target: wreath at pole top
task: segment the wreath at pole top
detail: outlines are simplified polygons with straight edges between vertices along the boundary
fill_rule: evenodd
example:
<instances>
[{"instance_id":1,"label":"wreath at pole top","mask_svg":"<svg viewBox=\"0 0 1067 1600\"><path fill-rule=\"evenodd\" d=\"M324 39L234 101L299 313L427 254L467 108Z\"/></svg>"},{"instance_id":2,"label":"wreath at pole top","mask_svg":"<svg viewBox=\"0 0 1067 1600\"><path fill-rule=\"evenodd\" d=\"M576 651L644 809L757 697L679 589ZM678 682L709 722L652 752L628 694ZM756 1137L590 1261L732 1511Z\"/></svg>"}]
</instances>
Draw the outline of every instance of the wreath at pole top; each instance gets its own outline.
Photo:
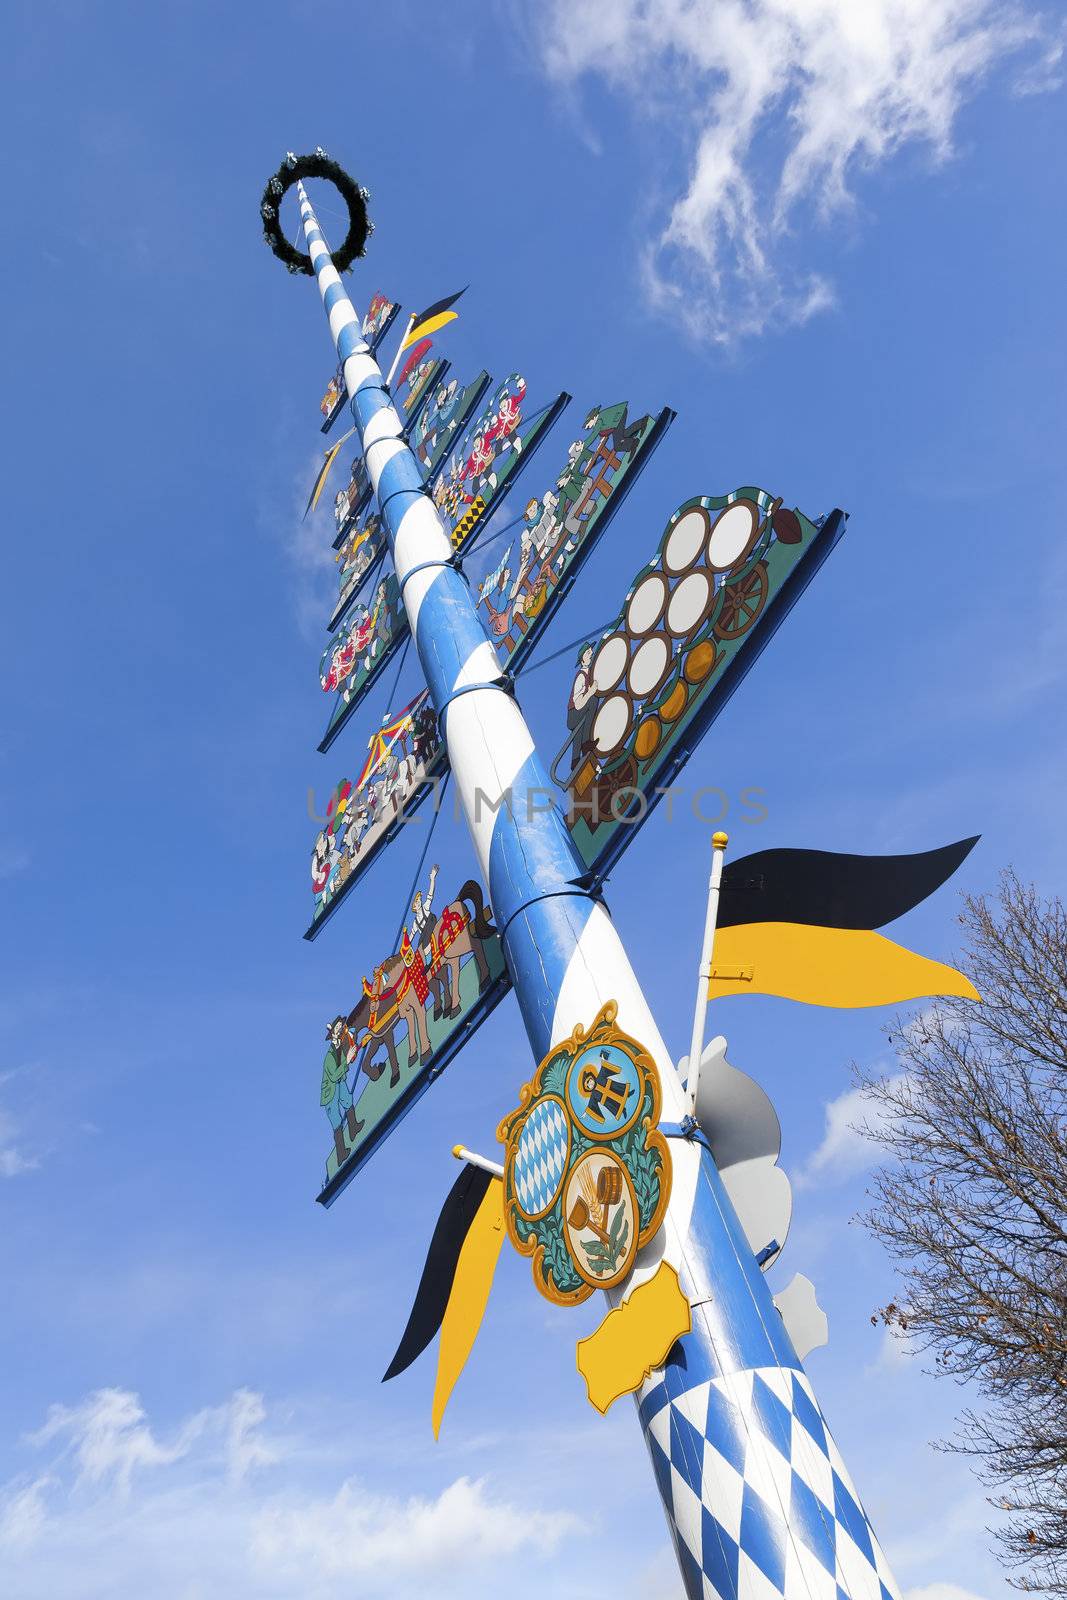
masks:
<instances>
[{"instance_id":1,"label":"wreath at pole top","mask_svg":"<svg viewBox=\"0 0 1067 1600\"><path fill-rule=\"evenodd\" d=\"M289 272L315 276L309 254L295 249L284 236L280 223L281 203L288 189L305 178L321 178L333 183L347 206L349 221L348 231L339 249L331 254L330 259L338 272L348 271L353 260L364 255L366 239L373 231L373 224L368 218L366 202L370 197L367 189L357 184L320 146L314 153L300 156L288 151L277 172L269 180L264 190L260 208L264 238L275 256L285 264Z\"/></svg>"}]
</instances>

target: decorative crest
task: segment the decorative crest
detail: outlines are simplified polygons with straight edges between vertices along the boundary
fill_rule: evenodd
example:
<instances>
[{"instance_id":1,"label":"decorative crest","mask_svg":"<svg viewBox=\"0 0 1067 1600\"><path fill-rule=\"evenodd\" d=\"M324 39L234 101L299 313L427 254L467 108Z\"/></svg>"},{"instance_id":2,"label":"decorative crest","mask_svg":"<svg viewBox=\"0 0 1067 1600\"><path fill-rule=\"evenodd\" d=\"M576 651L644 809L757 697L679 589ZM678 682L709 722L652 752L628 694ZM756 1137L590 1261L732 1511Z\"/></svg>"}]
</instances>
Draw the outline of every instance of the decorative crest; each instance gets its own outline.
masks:
<instances>
[{"instance_id":1,"label":"decorative crest","mask_svg":"<svg viewBox=\"0 0 1067 1600\"><path fill-rule=\"evenodd\" d=\"M637 1252L658 1232L670 1193L671 1165L667 1141L656 1129L660 1111L660 1083L655 1063L643 1046L615 1026L618 1005L612 1000L603 1007L588 1032L580 1026L544 1058L531 1082L521 1089L519 1108L501 1122L497 1137L505 1144L504 1207L508 1235L521 1254L531 1256L535 1286L551 1302L569 1306L586 1300L594 1289L617 1286L630 1272Z\"/></svg>"}]
</instances>

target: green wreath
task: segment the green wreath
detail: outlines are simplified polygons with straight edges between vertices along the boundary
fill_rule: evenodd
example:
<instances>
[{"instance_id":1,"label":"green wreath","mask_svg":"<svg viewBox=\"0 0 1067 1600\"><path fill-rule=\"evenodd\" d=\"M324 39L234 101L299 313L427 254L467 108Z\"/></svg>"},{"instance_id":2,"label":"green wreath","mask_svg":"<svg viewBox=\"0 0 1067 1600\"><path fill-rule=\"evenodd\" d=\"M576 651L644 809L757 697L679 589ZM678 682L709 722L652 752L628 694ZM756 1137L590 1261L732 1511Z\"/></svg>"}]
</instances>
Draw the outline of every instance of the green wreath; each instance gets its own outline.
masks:
<instances>
[{"instance_id":1,"label":"green wreath","mask_svg":"<svg viewBox=\"0 0 1067 1600\"><path fill-rule=\"evenodd\" d=\"M285 238L280 225L281 203L288 189L304 178L321 178L333 183L347 206L349 221L348 231L341 247L329 257L338 272L348 271L353 260L364 255L366 238L373 232L373 224L368 217L366 204L370 192L356 183L320 146L313 154L297 156L290 151L264 189L260 208L264 238L275 256L285 264L289 272L315 275L309 254L295 249Z\"/></svg>"}]
</instances>

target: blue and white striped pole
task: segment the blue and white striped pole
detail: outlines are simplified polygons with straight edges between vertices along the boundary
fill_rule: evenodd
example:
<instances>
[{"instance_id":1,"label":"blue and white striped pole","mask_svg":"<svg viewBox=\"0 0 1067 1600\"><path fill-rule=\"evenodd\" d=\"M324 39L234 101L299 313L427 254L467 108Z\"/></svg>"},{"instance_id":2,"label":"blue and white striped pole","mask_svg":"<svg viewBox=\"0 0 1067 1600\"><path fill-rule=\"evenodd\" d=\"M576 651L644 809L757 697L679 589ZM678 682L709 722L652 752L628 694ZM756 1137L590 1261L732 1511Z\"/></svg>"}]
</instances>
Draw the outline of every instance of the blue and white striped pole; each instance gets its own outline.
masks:
<instances>
[{"instance_id":1,"label":"blue and white striped pole","mask_svg":"<svg viewBox=\"0 0 1067 1600\"><path fill-rule=\"evenodd\" d=\"M672 1139L673 1187L663 1230L640 1257L627 1291L666 1259L676 1267L693 1308L693 1328L637 1395L638 1412L690 1600L760 1600L777 1594L795 1600L884 1600L899 1595L709 1153L698 1142ZM298 191L304 232L399 581L410 630L441 725L456 786L485 880L535 1061L614 999L620 1026L646 1046L660 1070L664 1122L681 1123L690 1106L607 909L581 883L583 871L528 729L452 556L450 540L403 437L403 428L337 272L302 184Z\"/></svg>"}]
</instances>

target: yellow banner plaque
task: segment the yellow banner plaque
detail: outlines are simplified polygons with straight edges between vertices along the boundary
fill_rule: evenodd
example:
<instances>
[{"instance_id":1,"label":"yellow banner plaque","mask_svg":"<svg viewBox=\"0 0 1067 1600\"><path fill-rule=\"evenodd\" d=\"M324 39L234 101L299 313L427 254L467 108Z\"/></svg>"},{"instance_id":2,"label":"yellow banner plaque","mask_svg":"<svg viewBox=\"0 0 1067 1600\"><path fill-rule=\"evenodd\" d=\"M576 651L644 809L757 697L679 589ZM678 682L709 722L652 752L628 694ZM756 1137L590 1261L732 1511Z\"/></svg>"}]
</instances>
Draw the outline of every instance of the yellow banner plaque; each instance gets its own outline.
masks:
<instances>
[{"instance_id":1,"label":"yellow banner plaque","mask_svg":"<svg viewBox=\"0 0 1067 1600\"><path fill-rule=\"evenodd\" d=\"M607 1316L596 1331L577 1345L577 1369L586 1382L590 1402L602 1415L622 1395L635 1391L650 1373L663 1364L676 1340L692 1330L690 1305L680 1286L675 1268L663 1261L652 1278L634 1289L626 1301Z\"/></svg>"}]
</instances>

